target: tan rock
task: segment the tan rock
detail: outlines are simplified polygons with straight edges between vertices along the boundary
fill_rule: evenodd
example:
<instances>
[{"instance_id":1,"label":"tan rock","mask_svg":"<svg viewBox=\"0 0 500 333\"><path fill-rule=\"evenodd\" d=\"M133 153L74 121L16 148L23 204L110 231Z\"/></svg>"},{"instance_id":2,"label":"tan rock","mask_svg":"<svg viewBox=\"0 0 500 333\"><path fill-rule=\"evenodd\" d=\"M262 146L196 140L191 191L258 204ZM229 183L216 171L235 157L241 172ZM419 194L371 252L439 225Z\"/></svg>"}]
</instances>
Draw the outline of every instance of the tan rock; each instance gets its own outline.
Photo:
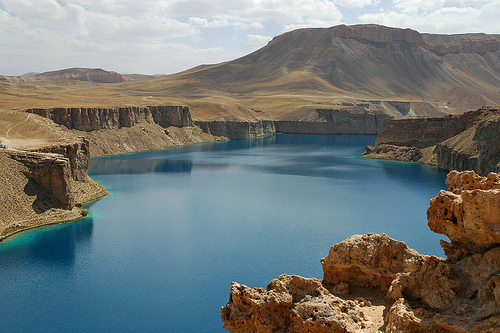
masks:
<instances>
[{"instance_id":1,"label":"tan rock","mask_svg":"<svg viewBox=\"0 0 500 333\"><path fill-rule=\"evenodd\" d=\"M398 273L407 272L413 270L414 263L426 257L419 254L415 250L411 249L403 242L397 241L392 239L385 234L375 234L371 233L366 235L355 235L348 238L342 242L332 246L327 256L321 259L324 274L323 283L326 286L334 286L345 281L350 287L363 287L377 288L386 292L392 282Z\"/></svg>"},{"instance_id":2,"label":"tan rock","mask_svg":"<svg viewBox=\"0 0 500 333\"><path fill-rule=\"evenodd\" d=\"M487 177L479 177L472 171L462 173L450 172L447 178L447 185L451 191L441 191L430 203L430 207L427 212L429 228L433 231L448 236L454 246L445 245L444 249L449 251L452 260L460 259L451 253L456 251L456 247L461 247L472 253L477 252L483 252L488 249L500 245L500 183L496 174L491 174Z\"/></svg>"},{"instance_id":3,"label":"tan rock","mask_svg":"<svg viewBox=\"0 0 500 333\"><path fill-rule=\"evenodd\" d=\"M321 280L313 278L305 278L297 276L283 275L270 282L266 289L258 288L252 288L233 282L231 286L230 299L227 305L221 309L221 318L224 323L224 327L231 332L345 332L358 332L368 325L361 307L352 301L346 301L332 295L321 284Z\"/></svg>"}]
</instances>

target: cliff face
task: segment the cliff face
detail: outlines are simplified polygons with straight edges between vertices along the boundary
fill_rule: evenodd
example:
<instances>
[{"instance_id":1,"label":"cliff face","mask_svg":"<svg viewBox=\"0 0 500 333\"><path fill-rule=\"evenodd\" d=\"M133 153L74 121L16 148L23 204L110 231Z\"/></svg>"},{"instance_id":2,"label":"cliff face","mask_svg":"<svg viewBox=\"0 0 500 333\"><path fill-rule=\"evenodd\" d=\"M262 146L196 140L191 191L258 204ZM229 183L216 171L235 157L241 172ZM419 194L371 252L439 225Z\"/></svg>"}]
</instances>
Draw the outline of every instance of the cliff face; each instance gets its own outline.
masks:
<instances>
[{"instance_id":1,"label":"cliff face","mask_svg":"<svg viewBox=\"0 0 500 333\"><path fill-rule=\"evenodd\" d=\"M270 282L267 288L251 288L232 282L229 303L221 309L221 317L225 328L232 332L398 332L498 332L500 328L500 255L500 174L491 174L487 178L478 176L473 172L451 172L447 178L448 191L442 191L432 200L427 213L430 229L448 236L452 243L441 242L448 259L422 255L384 234L355 235L332 247L326 257L321 260L324 273L323 280L284 275Z\"/></svg>"},{"instance_id":2,"label":"cliff face","mask_svg":"<svg viewBox=\"0 0 500 333\"><path fill-rule=\"evenodd\" d=\"M312 134L370 134L372 135L380 133L384 128L391 118L389 115L372 113L373 112L353 113L343 110L323 109L317 109L318 117L318 121L290 120L283 120L275 121L276 133Z\"/></svg>"},{"instance_id":3,"label":"cliff face","mask_svg":"<svg viewBox=\"0 0 500 333\"><path fill-rule=\"evenodd\" d=\"M59 154L63 156L68 159L70 168L70 175L74 180L79 181L86 181L88 177L87 173L90 161L89 141L83 138L79 138L79 139L72 143L57 145L41 148L36 150L36 152L46 153Z\"/></svg>"},{"instance_id":4,"label":"cliff face","mask_svg":"<svg viewBox=\"0 0 500 333\"><path fill-rule=\"evenodd\" d=\"M468 128L474 125L483 113L482 109L468 112L460 115L451 115L443 117L410 119L394 119L389 121L381 133L377 136L376 145L385 144L393 144L403 146L413 146L419 148L429 147L452 137L462 132Z\"/></svg>"},{"instance_id":5,"label":"cliff face","mask_svg":"<svg viewBox=\"0 0 500 333\"><path fill-rule=\"evenodd\" d=\"M461 115L456 115L439 118L409 119L391 120L383 131L377 136L376 147L367 147L367 156L374 158L384 158L384 152L390 149L391 145L401 147L401 154L393 154L392 158L400 160L407 160L426 163L421 159L416 160L404 155L402 151L412 152L413 157L420 155L415 153L415 149L424 148L432 148L436 158L437 164L440 168L448 170L473 170L481 175L486 175L490 172L500 172L500 107L484 107L476 111L467 112ZM406 147L415 148L410 150Z\"/></svg>"},{"instance_id":6,"label":"cliff face","mask_svg":"<svg viewBox=\"0 0 500 333\"><path fill-rule=\"evenodd\" d=\"M373 135L381 132L391 118L391 116L384 114L378 114L370 112L355 113L342 110L326 109L318 109L314 111L314 120L306 119L293 119L242 121L226 121L222 120L208 121L195 121L195 125L199 126L205 132L215 136L224 137L231 139L241 139L250 138L278 133L289 134L364 134Z\"/></svg>"},{"instance_id":7,"label":"cliff face","mask_svg":"<svg viewBox=\"0 0 500 333\"><path fill-rule=\"evenodd\" d=\"M137 124L143 122L155 123L163 127L175 126L179 127L186 126L192 126L192 122L191 115L187 107L177 106L151 106L147 107L131 107L109 108L62 108L40 109L29 109L25 111L51 119L56 123L64 126L70 129L74 129L82 131L90 131L102 129L116 129L124 127L132 127Z\"/></svg>"},{"instance_id":8,"label":"cliff face","mask_svg":"<svg viewBox=\"0 0 500 333\"><path fill-rule=\"evenodd\" d=\"M27 176L31 178L52 194L62 205L66 209L72 209L75 203L74 196L72 192L70 178L71 172L69 159L59 154L55 154L15 151L10 152L10 157L25 165L28 169Z\"/></svg>"},{"instance_id":9,"label":"cliff face","mask_svg":"<svg viewBox=\"0 0 500 333\"><path fill-rule=\"evenodd\" d=\"M257 137L276 133L275 122L268 120L246 121L220 121L216 120L214 121L195 121L195 125L201 128L205 132L214 136L223 137L230 139L244 139Z\"/></svg>"}]
</instances>

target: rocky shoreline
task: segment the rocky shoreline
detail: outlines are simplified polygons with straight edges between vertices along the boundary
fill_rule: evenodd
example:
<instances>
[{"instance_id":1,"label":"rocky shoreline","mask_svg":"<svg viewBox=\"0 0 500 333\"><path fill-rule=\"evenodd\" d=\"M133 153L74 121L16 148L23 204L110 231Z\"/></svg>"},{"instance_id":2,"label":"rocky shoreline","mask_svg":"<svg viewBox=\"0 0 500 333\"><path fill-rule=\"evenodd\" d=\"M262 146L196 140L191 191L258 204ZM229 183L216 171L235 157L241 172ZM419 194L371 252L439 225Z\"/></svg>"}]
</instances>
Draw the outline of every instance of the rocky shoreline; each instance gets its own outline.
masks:
<instances>
[{"instance_id":1,"label":"rocky shoreline","mask_svg":"<svg viewBox=\"0 0 500 333\"><path fill-rule=\"evenodd\" d=\"M448 191L441 191L431 202L427 214L431 230L448 236L451 242L440 241L448 259L420 254L402 242L394 240L383 234L355 235L332 247L326 257L321 259L324 275L322 280L291 275L283 275L271 281L266 288L252 288L233 282L230 289L229 301L226 306L221 308L221 317L225 328L231 332L430 332L499 332L500 325L500 174L491 174L487 177L480 177L472 171L463 172L451 171L447 178Z\"/></svg>"}]
</instances>

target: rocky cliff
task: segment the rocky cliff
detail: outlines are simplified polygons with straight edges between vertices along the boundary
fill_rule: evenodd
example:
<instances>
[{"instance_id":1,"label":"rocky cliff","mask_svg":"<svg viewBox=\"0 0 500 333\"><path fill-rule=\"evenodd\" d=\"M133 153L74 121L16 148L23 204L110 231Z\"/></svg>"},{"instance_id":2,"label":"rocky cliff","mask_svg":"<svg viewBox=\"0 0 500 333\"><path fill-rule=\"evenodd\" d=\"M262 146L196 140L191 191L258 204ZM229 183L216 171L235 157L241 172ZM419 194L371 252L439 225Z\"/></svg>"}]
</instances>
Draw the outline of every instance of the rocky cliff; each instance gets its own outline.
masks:
<instances>
[{"instance_id":1,"label":"rocky cliff","mask_svg":"<svg viewBox=\"0 0 500 333\"><path fill-rule=\"evenodd\" d=\"M405 243L394 240L385 235L370 234L353 236L332 247L326 257L321 259L324 275L322 280L283 275L270 282L267 288L252 288L232 282L229 301L221 310L221 317L225 328L232 332L459 332L499 332L500 325L500 174L492 174L487 177L481 177L472 172L451 172L447 178L448 191L442 191L432 200L427 213L430 228L449 237L451 242L441 242L448 259L422 255L407 247Z\"/></svg>"},{"instance_id":2,"label":"rocky cliff","mask_svg":"<svg viewBox=\"0 0 500 333\"><path fill-rule=\"evenodd\" d=\"M417 150L425 148L432 150L436 158L431 158L440 168L448 170L473 170L481 175L486 175L490 172L500 172L500 108L496 106L491 106L459 115L455 115L438 118L409 119L391 120L383 131L377 137L375 147L367 147L367 156L371 158L384 158L427 163L429 161L423 159L424 153ZM386 154L389 150L398 151L393 154ZM406 156L405 152L411 153L413 157Z\"/></svg>"},{"instance_id":3,"label":"rocky cliff","mask_svg":"<svg viewBox=\"0 0 500 333\"><path fill-rule=\"evenodd\" d=\"M89 141L84 138L79 138L73 142L54 145L33 150L42 153L60 154L69 160L70 176L77 181L86 181L88 177L87 173L90 161Z\"/></svg>"},{"instance_id":4,"label":"rocky cliff","mask_svg":"<svg viewBox=\"0 0 500 333\"><path fill-rule=\"evenodd\" d=\"M370 112L365 110L365 112L352 112L342 109L317 109L312 112L301 114L301 117L287 116L279 120L253 120L231 121L224 120L202 121L195 121L195 125L199 126L205 132L215 136L224 137L231 139L243 139L278 133L287 134L369 134L373 135L381 132L392 117L386 114Z\"/></svg>"},{"instance_id":5,"label":"rocky cliff","mask_svg":"<svg viewBox=\"0 0 500 333\"><path fill-rule=\"evenodd\" d=\"M75 201L71 186L70 178L71 172L69 159L59 154L40 153L21 151L9 151L11 158L24 164L27 168L26 175L39 184L54 196L61 204L63 208L71 210L73 208Z\"/></svg>"},{"instance_id":6,"label":"rocky cliff","mask_svg":"<svg viewBox=\"0 0 500 333\"><path fill-rule=\"evenodd\" d=\"M223 137L230 139L245 139L274 134L276 133L275 122L268 120L242 121L235 121L215 120L213 121L195 121L195 125L201 128L205 132L214 136Z\"/></svg>"},{"instance_id":7,"label":"rocky cliff","mask_svg":"<svg viewBox=\"0 0 500 333\"><path fill-rule=\"evenodd\" d=\"M171 126L175 126L179 127L186 126L192 126L193 124L188 107L178 106L150 106L146 107L131 107L109 108L53 108L47 109L33 108L25 111L51 119L56 123L64 126L70 129L74 129L82 131L90 131L102 129L118 129L124 127L132 127L137 124L142 122L155 123L165 128Z\"/></svg>"}]
</instances>

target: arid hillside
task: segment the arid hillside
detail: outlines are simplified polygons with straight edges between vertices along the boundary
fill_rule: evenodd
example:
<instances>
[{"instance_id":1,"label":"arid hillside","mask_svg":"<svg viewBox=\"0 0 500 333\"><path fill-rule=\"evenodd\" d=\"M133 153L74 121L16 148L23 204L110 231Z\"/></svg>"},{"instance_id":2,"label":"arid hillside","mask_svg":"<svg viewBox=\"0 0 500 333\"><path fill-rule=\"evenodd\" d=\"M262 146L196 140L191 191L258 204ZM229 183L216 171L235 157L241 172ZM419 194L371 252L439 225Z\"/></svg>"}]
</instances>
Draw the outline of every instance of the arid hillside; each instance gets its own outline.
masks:
<instances>
[{"instance_id":1,"label":"arid hillside","mask_svg":"<svg viewBox=\"0 0 500 333\"><path fill-rule=\"evenodd\" d=\"M212 66L201 66L185 72L151 81L145 85L136 86L138 90L162 86L164 91L185 96L201 96L209 94L252 95L298 94L309 95L334 95L373 99L383 99L424 100L462 111L488 104L498 104L500 96L500 41L498 35L475 34L453 35L438 35L424 34L408 29L398 29L375 25L342 26L325 29L300 29L275 37L268 45L253 53L236 60Z\"/></svg>"}]
</instances>

